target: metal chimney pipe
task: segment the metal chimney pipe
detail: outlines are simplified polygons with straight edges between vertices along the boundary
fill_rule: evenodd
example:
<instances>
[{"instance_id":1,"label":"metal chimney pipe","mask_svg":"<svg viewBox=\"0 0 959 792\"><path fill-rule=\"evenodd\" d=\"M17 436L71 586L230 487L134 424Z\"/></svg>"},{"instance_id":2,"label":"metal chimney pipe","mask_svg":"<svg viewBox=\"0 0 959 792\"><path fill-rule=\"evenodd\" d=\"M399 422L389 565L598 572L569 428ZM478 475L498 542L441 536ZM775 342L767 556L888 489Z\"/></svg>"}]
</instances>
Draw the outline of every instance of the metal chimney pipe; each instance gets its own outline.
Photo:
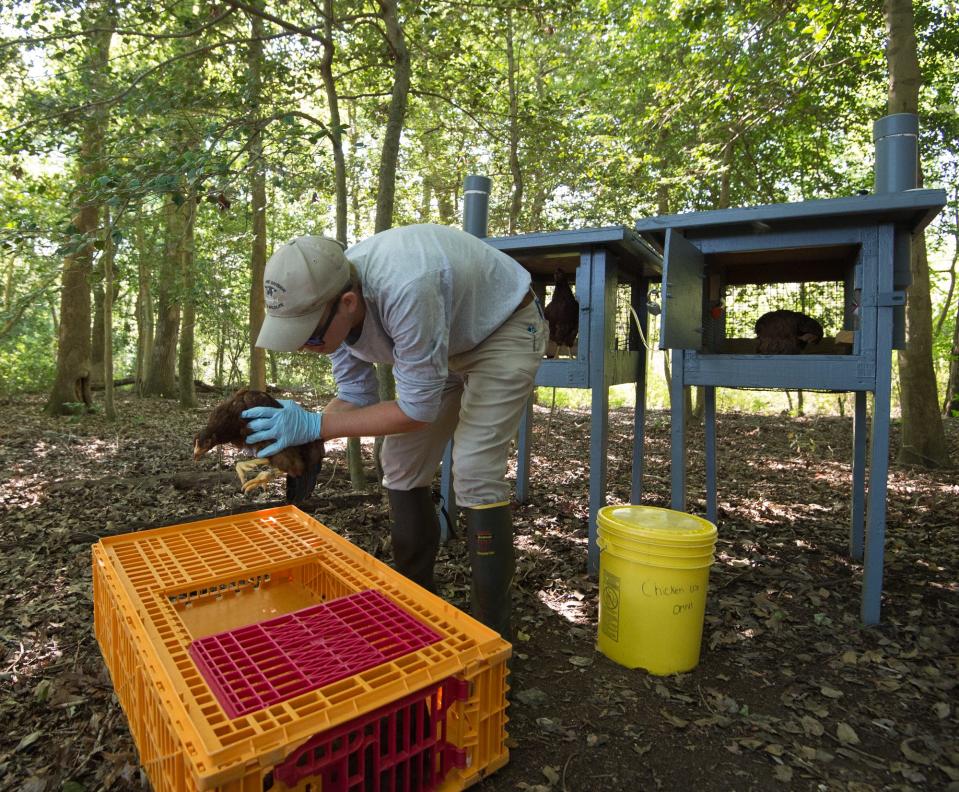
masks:
<instances>
[{"instance_id":1,"label":"metal chimney pipe","mask_svg":"<svg viewBox=\"0 0 959 792\"><path fill-rule=\"evenodd\" d=\"M873 128L873 135L875 146L875 193L880 194L915 189L918 185L918 117L911 113L899 113L886 116L875 121Z\"/></svg>"},{"instance_id":2,"label":"metal chimney pipe","mask_svg":"<svg viewBox=\"0 0 959 792\"><path fill-rule=\"evenodd\" d=\"M489 195L491 190L491 178L479 175L467 175L464 184L464 195L463 226L465 231L480 238L485 238L488 234Z\"/></svg>"},{"instance_id":3,"label":"metal chimney pipe","mask_svg":"<svg viewBox=\"0 0 959 792\"><path fill-rule=\"evenodd\" d=\"M873 135L875 146L875 194L885 194L918 188L918 116L911 113L899 113L883 117L874 122ZM893 247L894 290L905 291L912 282L911 269L912 235L902 228L895 233ZM906 343L904 306L896 306L893 310L893 348L903 349Z\"/></svg>"}]
</instances>

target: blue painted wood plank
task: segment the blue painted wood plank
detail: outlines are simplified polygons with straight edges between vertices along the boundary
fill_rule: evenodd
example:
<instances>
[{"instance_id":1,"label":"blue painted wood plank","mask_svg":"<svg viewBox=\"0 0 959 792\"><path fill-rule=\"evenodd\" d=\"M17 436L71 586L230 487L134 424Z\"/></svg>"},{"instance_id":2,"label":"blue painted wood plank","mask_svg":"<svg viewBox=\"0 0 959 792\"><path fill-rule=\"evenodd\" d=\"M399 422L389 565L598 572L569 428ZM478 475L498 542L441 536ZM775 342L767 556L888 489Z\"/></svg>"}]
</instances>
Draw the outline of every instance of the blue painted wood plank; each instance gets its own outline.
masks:
<instances>
[{"instance_id":1,"label":"blue painted wood plank","mask_svg":"<svg viewBox=\"0 0 959 792\"><path fill-rule=\"evenodd\" d=\"M884 554L889 446L889 431L891 388L891 362L893 338L893 307L878 307L877 328L877 375L873 403L871 453L866 520L861 618L865 625L877 625L880 620ZM894 229L886 225L878 236L878 255L885 260L892 260ZM891 291L893 287L893 273L891 268L881 268L878 280L879 291Z\"/></svg>"},{"instance_id":2,"label":"blue painted wood plank","mask_svg":"<svg viewBox=\"0 0 959 792\"><path fill-rule=\"evenodd\" d=\"M772 389L813 389L843 391L870 390L875 387L875 359L863 356L840 355L704 355L687 351L684 376L685 384L692 385Z\"/></svg>"},{"instance_id":3,"label":"blue painted wood plank","mask_svg":"<svg viewBox=\"0 0 959 792\"><path fill-rule=\"evenodd\" d=\"M588 290L580 293L588 294L589 314L589 361L593 386L591 390L590 477L588 545L588 558L587 567L590 575L597 576L599 571L599 551L597 541L597 515L600 508L605 505L606 493L609 404L608 389L605 384L605 359L607 310L606 297L609 286L606 269L610 265L604 249L594 249L589 255L590 263L586 269L589 274Z\"/></svg>"},{"instance_id":4,"label":"blue painted wood plank","mask_svg":"<svg viewBox=\"0 0 959 792\"><path fill-rule=\"evenodd\" d=\"M703 389L704 403L705 457L706 519L716 525L717 519L717 508L716 425L716 387L708 386Z\"/></svg>"},{"instance_id":5,"label":"blue painted wood plank","mask_svg":"<svg viewBox=\"0 0 959 792\"><path fill-rule=\"evenodd\" d=\"M631 305L639 321L639 330L631 325L630 340L630 349L637 349L636 358L633 457L631 476L631 503L638 504L642 503L643 488L646 400L647 352L643 340L649 338L647 300L649 281L645 279L638 285L634 285L631 290Z\"/></svg>"},{"instance_id":6,"label":"blue painted wood plank","mask_svg":"<svg viewBox=\"0 0 959 792\"><path fill-rule=\"evenodd\" d=\"M451 533L455 533L455 527L458 515L458 511L455 499L452 470L452 449L453 445L452 440L446 445L441 466L441 495L445 509L445 516L441 508L440 513L441 541L445 543L448 539ZM445 518L448 514L449 521Z\"/></svg>"},{"instance_id":7,"label":"blue painted wood plank","mask_svg":"<svg viewBox=\"0 0 959 792\"><path fill-rule=\"evenodd\" d=\"M874 225L864 224L817 229L814 234L806 230L794 230L788 229L765 233L728 233L721 235L695 238L689 230L683 232L686 236L705 256L726 253L761 251L779 251L799 248L808 249L813 256L817 248L840 246L854 246L860 244L862 231L874 229Z\"/></svg>"},{"instance_id":8,"label":"blue painted wood plank","mask_svg":"<svg viewBox=\"0 0 959 792\"><path fill-rule=\"evenodd\" d=\"M705 269L704 258L700 250L674 229L668 229L666 237L666 247L663 261L662 308L660 349L701 349L703 344L703 289Z\"/></svg>"},{"instance_id":9,"label":"blue painted wood plank","mask_svg":"<svg viewBox=\"0 0 959 792\"><path fill-rule=\"evenodd\" d=\"M537 374L535 382L538 387L589 388L589 369L586 357L582 359L552 359L543 361Z\"/></svg>"},{"instance_id":10,"label":"blue painted wood plank","mask_svg":"<svg viewBox=\"0 0 959 792\"><path fill-rule=\"evenodd\" d=\"M625 226L611 226L607 227L524 234L505 237L493 237L485 240L488 244L521 260L524 255L560 253L564 251L578 251L590 246L602 247L619 258L624 269L634 274L653 275L661 273L661 258L658 252L634 230Z\"/></svg>"},{"instance_id":11,"label":"blue painted wood plank","mask_svg":"<svg viewBox=\"0 0 959 792\"><path fill-rule=\"evenodd\" d=\"M671 431L671 509L685 512L686 498L686 467L685 430L684 379L684 350L675 348L671 353L671 367L672 375L670 393Z\"/></svg>"},{"instance_id":12,"label":"blue painted wood plank","mask_svg":"<svg viewBox=\"0 0 959 792\"><path fill-rule=\"evenodd\" d=\"M851 510L850 557L854 560L861 561L863 557L864 539L866 466L867 439L869 430L867 422L867 394L863 391L855 393L855 403L853 419L852 499Z\"/></svg>"},{"instance_id":13,"label":"blue painted wood plank","mask_svg":"<svg viewBox=\"0 0 959 792\"><path fill-rule=\"evenodd\" d=\"M738 226L747 226L761 232L793 227L821 227L860 220L871 223L894 222L914 233L927 225L946 203L945 190L911 190L897 193L857 196L658 216L639 220L635 227L645 238L660 245L664 244L667 228L688 230L697 236L705 233L728 232Z\"/></svg>"}]
</instances>

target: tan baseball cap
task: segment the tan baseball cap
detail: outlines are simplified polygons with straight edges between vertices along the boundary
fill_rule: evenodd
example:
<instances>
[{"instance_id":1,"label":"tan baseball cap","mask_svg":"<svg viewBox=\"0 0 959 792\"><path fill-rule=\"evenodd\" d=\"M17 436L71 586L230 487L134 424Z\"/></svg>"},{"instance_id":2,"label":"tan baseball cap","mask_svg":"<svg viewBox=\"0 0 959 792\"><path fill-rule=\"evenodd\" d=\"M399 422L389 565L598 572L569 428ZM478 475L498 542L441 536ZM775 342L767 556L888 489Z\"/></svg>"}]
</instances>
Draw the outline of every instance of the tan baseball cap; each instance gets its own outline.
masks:
<instances>
[{"instance_id":1,"label":"tan baseball cap","mask_svg":"<svg viewBox=\"0 0 959 792\"><path fill-rule=\"evenodd\" d=\"M306 342L323 317L328 303L340 294L350 280L350 266L339 243L334 240L320 236L300 236L278 247L266 264L264 276L264 293L267 313L256 342L256 346L277 351L296 351Z\"/></svg>"}]
</instances>

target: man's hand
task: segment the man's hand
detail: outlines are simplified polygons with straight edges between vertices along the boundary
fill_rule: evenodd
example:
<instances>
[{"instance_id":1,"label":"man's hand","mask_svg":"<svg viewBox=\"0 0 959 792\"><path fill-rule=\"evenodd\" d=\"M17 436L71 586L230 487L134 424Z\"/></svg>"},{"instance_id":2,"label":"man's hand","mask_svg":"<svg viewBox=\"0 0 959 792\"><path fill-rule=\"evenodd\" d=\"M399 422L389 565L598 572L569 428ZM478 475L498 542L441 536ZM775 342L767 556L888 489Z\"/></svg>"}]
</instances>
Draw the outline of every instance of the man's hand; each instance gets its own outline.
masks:
<instances>
[{"instance_id":1,"label":"man's hand","mask_svg":"<svg viewBox=\"0 0 959 792\"><path fill-rule=\"evenodd\" d=\"M241 417L248 420L248 426L252 433L245 439L249 445L272 439L274 443L258 452L258 457L269 457L287 447L304 444L319 439L321 435L323 412L309 412L292 400L279 400L283 407L279 408L261 406L249 408L242 413Z\"/></svg>"}]
</instances>

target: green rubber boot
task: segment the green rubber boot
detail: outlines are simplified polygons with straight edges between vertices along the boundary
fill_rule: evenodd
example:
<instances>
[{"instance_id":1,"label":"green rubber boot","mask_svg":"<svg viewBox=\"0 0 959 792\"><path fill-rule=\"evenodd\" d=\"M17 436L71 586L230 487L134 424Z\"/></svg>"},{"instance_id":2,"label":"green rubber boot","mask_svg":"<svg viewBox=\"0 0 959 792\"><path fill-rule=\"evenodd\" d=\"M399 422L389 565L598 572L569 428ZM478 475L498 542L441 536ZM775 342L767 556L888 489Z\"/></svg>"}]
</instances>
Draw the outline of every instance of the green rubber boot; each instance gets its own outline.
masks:
<instances>
[{"instance_id":1,"label":"green rubber boot","mask_svg":"<svg viewBox=\"0 0 959 792\"><path fill-rule=\"evenodd\" d=\"M483 508L465 508L469 552L472 570L472 615L484 624L498 632L506 641L511 641L511 587L515 569L515 556L513 544L513 529L510 504L506 503Z\"/></svg>"},{"instance_id":2,"label":"green rubber boot","mask_svg":"<svg viewBox=\"0 0 959 792\"><path fill-rule=\"evenodd\" d=\"M395 569L403 575L431 592L436 593L434 569L440 538L440 525L429 487L419 487L407 491L387 489L392 522L391 533Z\"/></svg>"}]
</instances>

